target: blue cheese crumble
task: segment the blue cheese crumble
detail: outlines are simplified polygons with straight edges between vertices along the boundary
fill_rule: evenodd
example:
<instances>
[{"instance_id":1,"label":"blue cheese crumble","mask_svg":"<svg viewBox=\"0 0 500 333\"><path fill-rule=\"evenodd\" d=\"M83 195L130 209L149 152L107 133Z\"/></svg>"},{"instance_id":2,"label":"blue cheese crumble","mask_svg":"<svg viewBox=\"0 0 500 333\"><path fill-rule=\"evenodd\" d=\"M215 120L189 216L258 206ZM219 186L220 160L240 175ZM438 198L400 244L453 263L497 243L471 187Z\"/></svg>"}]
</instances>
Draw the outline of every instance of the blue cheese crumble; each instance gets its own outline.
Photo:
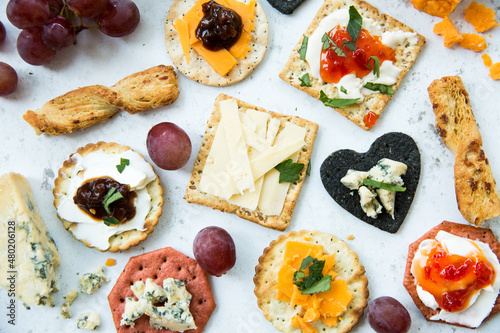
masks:
<instances>
[{"instance_id":1,"label":"blue cheese crumble","mask_svg":"<svg viewBox=\"0 0 500 333\"><path fill-rule=\"evenodd\" d=\"M89 331L94 330L101 324L101 321L99 315L95 313L91 312L86 312L79 315L76 321L76 325L78 329L85 330Z\"/></svg>"},{"instance_id":2,"label":"blue cheese crumble","mask_svg":"<svg viewBox=\"0 0 500 333\"><path fill-rule=\"evenodd\" d=\"M158 329L169 329L173 331L183 332L183 331L197 328L192 315L189 310L192 295L187 291L183 282L172 278L165 279L162 287L155 284L152 279L148 278L145 283L142 281L138 281L133 284L131 288L137 300L131 297L126 298L125 308L120 325L135 326L135 320L139 318L144 314L149 316L151 327ZM163 306L155 306L159 303L164 303Z\"/></svg>"},{"instance_id":3,"label":"blue cheese crumble","mask_svg":"<svg viewBox=\"0 0 500 333\"><path fill-rule=\"evenodd\" d=\"M92 295L94 291L100 289L103 284L110 280L104 274L102 266L99 266L95 273L85 273L80 279L80 284L79 288L80 292L85 293Z\"/></svg>"},{"instance_id":4,"label":"blue cheese crumble","mask_svg":"<svg viewBox=\"0 0 500 333\"><path fill-rule=\"evenodd\" d=\"M363 179L370 179L387 184L401 186L405 184L400 176L405 174L407 170L406 164L385 158L378 161L376 165L366 172L349 169L346 174L341 180L342 184L352 190L357 190L360 198L360 205L364 212L371 218L376 218L382 211L382 206L394 220L395 199L396 192L378 188L363 185Z\"/></svg>"}]
</instances>

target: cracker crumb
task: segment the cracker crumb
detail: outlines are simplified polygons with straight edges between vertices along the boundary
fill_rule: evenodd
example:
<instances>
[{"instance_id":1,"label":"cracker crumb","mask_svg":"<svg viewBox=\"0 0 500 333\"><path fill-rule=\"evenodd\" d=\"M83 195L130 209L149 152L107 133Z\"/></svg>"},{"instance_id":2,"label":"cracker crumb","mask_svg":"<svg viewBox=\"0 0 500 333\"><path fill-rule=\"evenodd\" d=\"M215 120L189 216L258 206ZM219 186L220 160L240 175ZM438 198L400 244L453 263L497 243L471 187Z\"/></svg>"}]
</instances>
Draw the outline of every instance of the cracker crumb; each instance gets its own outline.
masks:
<instances>
[{"instance_id":1,"label":"cracker crumb","mask_svg":"<svg viewBox=\"0 0 500 333\"><path fill-rule=\"evenodd\" d=\"M106 266L110 267L116 265L116 260L111 258L108 258L105 263Z\"/></svg>"},{"instance_id":2,"label":"cracker crumb","mask_svg":"<svg viewBox=\"0 0 500 333\"><path fill-rule=\"evenodd\" d=\"M350 240L354 240L355 239L354 235L350 234L352 235L347 236L347 239Z\"/></svg>"}]
</instances>

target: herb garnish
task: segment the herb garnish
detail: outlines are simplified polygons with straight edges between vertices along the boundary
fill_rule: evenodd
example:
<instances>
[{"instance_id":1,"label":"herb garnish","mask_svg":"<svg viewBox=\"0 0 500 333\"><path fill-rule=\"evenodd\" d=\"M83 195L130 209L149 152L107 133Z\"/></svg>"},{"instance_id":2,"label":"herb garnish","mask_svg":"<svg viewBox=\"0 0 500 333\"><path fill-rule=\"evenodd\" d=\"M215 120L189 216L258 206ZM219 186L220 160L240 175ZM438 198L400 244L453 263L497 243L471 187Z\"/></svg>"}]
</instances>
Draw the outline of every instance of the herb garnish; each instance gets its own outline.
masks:
<instances>
[{"instance_id":1,"label":"herb garnish","mask_svg":"<svg viewBox=\"0 0 500 333\"><path fill-rule=\"evenodd\" d=\"M131 163L130 162L128 159L122 158L120 160L120 164L118 165L116 165L116 167L119 173L122 173L126 166L127 166Z\"/></svg>"},{"instance_id":2,"label":"herb garnish","mask_svg":"<svg viewBox=\"0 0 500 333\"><path fill-rule=\"evenodd\" d=\"M354 43L355 43L357 39L361 29L362 25L362 17L359 13L354 6L350 6L349 9L349 20L347 28L347 30L351 38L353 44Z\"/></svg>"},{"instance_id":3,"label":"herb garnish","mask_svg":"<svg viewBox=\"0 0 500 333\"><path fill-rule=\"evenodd\" d=\"M311 83L309 73L305 73L302 77L299 78L300 84L300 86L311 87Z\"/></svg>"},{"instance_id":4,"label":"herb garnish","mask_svg":"<svg viewBox=\"0 0 500 333\"><path fill-rule=\"evenodd\" d=\"M392 87L392 86L385 85L378 83L367 82L364 86L366 88L373 91L380 91L380 93L390 95L394 95L394 91Z\"/></svg>"},{"instance_id":5,"label":"herb garnish","mask_svg":"<svg viewBox=\"0 0 500 333\"><path fill-rule=\"evenodd\" d=\"M347 57L347 56L341 48L331 39L329 35L325 32L321 39L321 40L323 43L323 50L328 50L326 49L330 48L334 51L337 56L343 57Z\"/></svg>"},{"instance_id":6,"label":"herb garnish","mask_svg":"<svg viewBox=\"0 0 500 333\"><path fill-rule=\"evenodd\" d=\"M340 89L341 92L345 94L347 94L347 89L346 91L345 87L341 86Z\"/></svg>"},{"instance_id":7,"label":"herb garnish","mask_svg":"<svg viewBox=\"0 0 500 333\"><path fill-rule=\"evenodd\" d=\"M109 208L109 205L118 200L122 199L123 197L123 195L119 192L116 191L118 190L114 187L111 187L107 194L106 195L102 203L103 203L104 208L108 214L111 214L111 212Z\"/></svg>"},{"instance_id":8,"label":"herb garnish","mask_svg":"<svg viewBox=\"0 0 500 333\"><path fill-rule=\"evenodd\" d=\"M275 169L279 171L280 172L279 179L279 183L286 182L292 182L296 181L300 178L299 174L303 169L305 164L301 163L294 163L292 159L288 159L275 166Z\"/></svg>"},{"instance_id":9,"label":"herb garnish","mask_svg":"<svg viewBox=\"0 0 500 333\"><path fill-rule=\"evenodd\" d=\"M104 216L103 221L106 226L109 226L113 224L120 224L120 221L114 217L112 216L110 217L105 217Z\"/></svg>"},{"instance_id":10,"label":"herb garnish","mask_svg":"<svg viewBox=\"0 0 500 333\"><path fill-rule=\"evenodd\" d=\"M373 72L377 77L378 79L380 76L380 59L378 57L374 56L370 56L369 60L370 59L373 59L374 63Z\"/></svg>"},{"instance_id":11,"label":"herb garnish","mask_svg":"<svg viewBox=\"0 0 500 333\"><path fill-rule=\"evenodd\" d=\"M335 99L330 98L325 94L323 90L321 90L319 99L323 102L325 106L336 107L345 107L356 103L359 99L360 98L353 99L349 99L333 98Z\"/></svg>"},{"instance_id":12,"label":"herb garnish","mask_svg":"<svg viewBox=\"0 0 500 333\"><path fill-rule=\"evenodd\" d=\"M374 187L394 192L404 192L407 188L387 183L381 182L371 179L365 178L367 179L363 179L363 185Z\"/></svg>"},{"instance_id":13,"label":"herb garnish","mask_svg":"<svg viewBox=\"0 0 500 333\"><path fill-rule=\"evenodd\" d=\"M304 258L298 271L295 272L293 278L293 282L298 288L301 292L302 295L307 294L311 294L329 291L331 286L332 276L328 275L323 276L322 272L325 264L325 260L319 260L310 256L306 256L308 257ZM305 276L304 270L309 266L309 276Z\"/></svg>"},{"instance_id":14,"label":"herb garnish","mask_svg":"<svg viewBox=\"0 0 500 333\"><path fill-rule=\"evenodd\" d=\"M304 36L303 39L301 46L299 50L300 59L304 61L307 60L305 59L307 50L308 42L308 37L306 36Z\"/></svg>"},{"instance_id":15,"label":"herb garnish","mask_svg":"<svg viewBox=\"0 0 500 333\"><path fill-rule=\"evenodd\" d=\"M311 170L311 163L309 160L308 166L306 170L306 174L309 176L310 176Z\"/></svg>"},{"instance_id":16,"label":"herb garnish","mask_svg":"<svg viewBox=\"0 0 500 333\"><path fill-rule=\"evenodd\" d=\"M342 45L346 47L352 51L354 52L357 48L357 46L351 41L344 41L343 40Z\"/></svg>"}]
</instances>

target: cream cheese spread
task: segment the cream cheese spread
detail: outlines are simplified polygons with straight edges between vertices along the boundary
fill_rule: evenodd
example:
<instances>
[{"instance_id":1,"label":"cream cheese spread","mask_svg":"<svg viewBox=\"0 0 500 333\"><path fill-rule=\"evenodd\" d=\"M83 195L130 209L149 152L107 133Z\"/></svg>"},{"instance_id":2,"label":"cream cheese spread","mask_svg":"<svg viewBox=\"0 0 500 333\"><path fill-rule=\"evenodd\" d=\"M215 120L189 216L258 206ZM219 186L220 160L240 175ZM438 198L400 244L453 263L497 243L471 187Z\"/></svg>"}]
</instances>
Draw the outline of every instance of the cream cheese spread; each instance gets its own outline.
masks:
<instances>
[{"instance_id":1,"label":"cream cheese spread","mask_svg":"<svg viewBox=\"0 0 500 333\"><path fill-rule=\"evenodd\" d=\"M82 240L101 250L109 249L109 238L114 235L129 230L144 230L145 219L151 208L151 198L145 186L157 178L151 165L144 160L141 155L131 150L128 150L119 154L107 154L101 151L95 151L83 157L79 154L72 155L72 159L76 161L66 196L61 198L57 209L59 217L70 222L76 223L76 227L71 230L76 239ZM134 218L122 224L107 226L101 221L97 221L81 209L74 203L73 199L79 187L86 181L90 179L105 177L109 177L120 183L129 185L131 191L135 192L137 196L134 200L136 211ZM120 165L121 159L129 159L129 165L125 167L122 173L118 172L116 165Z\"/></svg>"},{"instance_id":2,"label":"cream cheese spread","mask_svg":"<svg viewBox=\"0 0 500 333\"><path fill-rule=\"evenodd\" d=\"M483 255L493 267L495 271L495 276L492 284L487 287L476 292L465 309L457 312L448 312L442 309L437 314L430 318L432 320L440 320L455 324L458 324L474 328L479 326L482 322L490 313L496 301L500 288L500 264L497 257L490 248L488 244L476 240L472 240L456 236L441 230L434 239L429 239L422 241L413 259L411 271L414 276L418 276L416 270L420 267L425 267L428 256L426 254L434 248L438 242L444 247L449 254L467 257L475 255ZM417 292L419 297L426 306L435 310L440 307L432 294L426 291L418 285L417 280Z\"/></svg>"},{"instance_id":3,"label":"cream cheese spread","mask_svg":"<svg viewBox=\"0 0 500 333\"><path fill-rule=\"evenodd\" d=\"M392 85L396 83L402 69L394 65L392 61L384 61L380 66L380 76L378 77L371 72L371 73L362 78L357 78L355 74L350 74L346 75L337 83L330 83L338 89L338 98L347 99L352 99L359 98L358 103L362 102L365 96L376 92L363 87L368 82L386 85ZM347 8L337 10L322 19L319 25L309 38L307 50L305 58L310 68L310 75L323 83L320 73L320 62L323 42L321 40L324 34L329 32L338 25L346 27L349 21L349 10ZM379 24L368 18L363 17L362 28L368 30L372 36L381 36L381 40L384 45L394 48L402 44L407 41L411 44L417 44L418 38L416 33L400 31L389 31L383 32ZM340 86L344 87L346 92L340 90Z\"/></svg>"}]
</instances>

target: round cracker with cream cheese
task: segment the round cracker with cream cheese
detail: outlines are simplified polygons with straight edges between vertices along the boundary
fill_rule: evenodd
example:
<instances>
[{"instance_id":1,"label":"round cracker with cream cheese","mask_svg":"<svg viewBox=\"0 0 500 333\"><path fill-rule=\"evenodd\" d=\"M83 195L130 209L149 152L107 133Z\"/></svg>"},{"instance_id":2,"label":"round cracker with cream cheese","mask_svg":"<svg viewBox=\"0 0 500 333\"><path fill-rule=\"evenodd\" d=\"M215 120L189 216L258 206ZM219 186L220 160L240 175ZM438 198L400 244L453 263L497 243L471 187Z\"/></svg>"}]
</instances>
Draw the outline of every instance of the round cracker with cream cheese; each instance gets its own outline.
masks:
<instances>
[{"instance_id":1,"label":"round cracker with cream cheese","mask_svg":"<svg viewBox=\"0 0 500 333\"><path fill-rule=\"evenodd\" d=\"M368 287L368 281L365 275L365 269L359 262L357 254L349 248L345 242L336 238L335 236L317 231L302 230L298 232L292 232L282 235L272 242L264 251L255 270L254 282L255 286L254 292L257 297L257 302L265 317L280 331L290 333L298 333L303 332L292 324L292 316L304 314L304 309L298 305L291 307L290 303L277 300L277 292L278 274L283 264L286 244L289 241L298 241L323 246L323 254L331 255L335 253L335 262L334 271L339 275L335 278L344 280L350 293L353 297L346 309L339 317L340 321L337 325L329 327L318 319L311 325L319 332L335 333L340 332L349 332L358 322L359 318L363 315L369 294Z\"/></svg>"},{"instance_id":2,"label":"round cracker with cream cheese","mask_svg":"<svg viewBox=\"0 0 500 333\"><path fill-rule=\"evenodd\" d=\"M163 190L160 184L159 176L155 175L155 179L148 183L145 188L150 197L150 205L149 210L144 220L142 230L132 229L123 231L109 237L109 247L105 249L95 246L91 241L79 239L74 233L79 224L63 218L58 214L59 219L63 222L65 229L72 233L74 237L81 241L88 247L94 247L102 252L106 251L115 252L122 250L128 250L130 247L138 245L141 241L145 240L157 224L162 213L163 199ZM100 151L106 154L119 154L133 149L127 146L123 146L113 142L109 143L100 141L92 145L92 143L80 148L63 163L63 167L59 169L58 176L55 180L55 186L53 190L54 200L54 206L57 210L63 199L67 198L68 193L71 189L71 179L78 161L79 156L84 157L94 152ZM145 160L141 154L137 154L139 159ZM126 221L120 225L125 225L130 221ZM98 223L104 225L102 221L95 221ZM150 164L144 161L148 165L153 169ZM107 227L112 229L113 226Z\"/></svg>"},{"instance_id":3,"label":"round cracker with cream cheese","mask_svg":"<svg viewBox=\"0 0 500 333\"><path fill-rule=\"evenodd\" d=\"M175 0L171 6L167 15L165 23L165 38L167 51L173 62L180 72L189 78L199 83L211 86L223 86L239 82L249 75L257 66L262 60L267 49L268 39L268 22L263 9L258 1L254 0L241 1L248 4L254 1L255 5L255 17L253 21L253 28L250 32L251 38L249 45L251 48L243 58L235 58L237 63L227 74L223 76L216 72L212 66L196 51L189 45L189 64L184 53L179 36L179 33L174 26L175 20L184 17L187 12L198 2L194 0Z\"/></svg>"}]
</instances>

